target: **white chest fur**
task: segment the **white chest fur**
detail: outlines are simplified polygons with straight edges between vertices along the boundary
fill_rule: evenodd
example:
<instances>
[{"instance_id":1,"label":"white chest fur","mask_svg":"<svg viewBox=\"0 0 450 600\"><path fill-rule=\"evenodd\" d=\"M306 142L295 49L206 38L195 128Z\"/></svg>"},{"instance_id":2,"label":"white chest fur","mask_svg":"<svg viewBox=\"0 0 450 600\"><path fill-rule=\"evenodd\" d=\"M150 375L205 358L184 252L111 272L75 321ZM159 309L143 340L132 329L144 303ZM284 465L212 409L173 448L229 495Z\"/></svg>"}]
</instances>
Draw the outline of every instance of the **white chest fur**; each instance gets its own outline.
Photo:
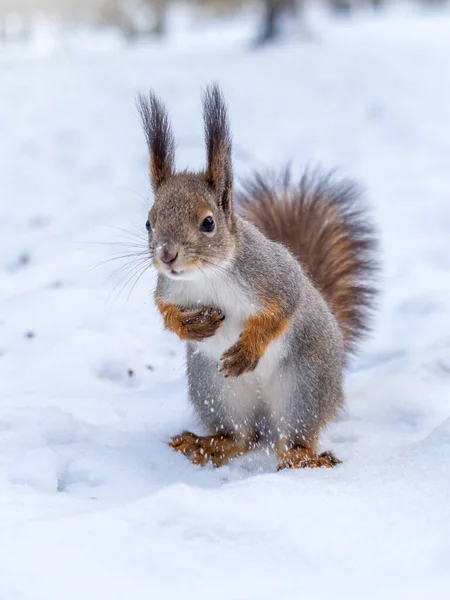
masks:
<instances>
[{"instance_id":1,"label":"white chest fur","mask_svg":"<svg viewBox=\"0 0 450 600\"><path fill-rule=\"evenodd\" d=\"M260 307L250 301L241 287L230 276L213 273L207 273L192 280L174 281L170 291L171 300L187 307L212 307L220 309L225 314L225 320L216 334L212 337L198 344L199 351L204 352L212 358L219 360L220 356L237 340L243 329L246 321L250 316L258 312Z\"/></svg>"}]
</instances>

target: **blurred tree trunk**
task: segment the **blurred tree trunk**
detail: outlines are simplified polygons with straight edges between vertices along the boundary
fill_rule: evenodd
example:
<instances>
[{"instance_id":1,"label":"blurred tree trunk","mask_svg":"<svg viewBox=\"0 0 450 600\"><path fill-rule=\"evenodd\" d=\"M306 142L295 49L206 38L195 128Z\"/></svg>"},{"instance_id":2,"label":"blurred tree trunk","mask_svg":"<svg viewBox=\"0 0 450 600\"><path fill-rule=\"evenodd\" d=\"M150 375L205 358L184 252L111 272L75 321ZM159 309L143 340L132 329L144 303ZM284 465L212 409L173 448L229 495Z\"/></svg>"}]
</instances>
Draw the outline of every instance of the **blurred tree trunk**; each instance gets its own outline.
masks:
<instances>
[{"instance_id":1,"label":"blurred tree trunk","mask_svg":"<svg viewBox=\"0 0 450 600\"><path fill-rule=\"evenodd\" d=\"M264 0L265 8L262 29L257 39L257 44L263 44L274 40L280 35L280 20L285 13L291 13L292 16L296 16L298 12L297 0Z\"/></svg>"},{"instance_id":2,"label":"blurred tree trunk","mask_svg":"<svg viewBox=\"0 0 450 600\"><path fill-rule=\"evenodd\" d=\"M331 7L335 12L342 13L346 13L350 12L352 7L352 3L351 0L329 0L329 3ZM372 2L376 2L378 0L369 0Z\"/></svg>"},{"instance_id":3,"label":"blurred tree trunk","mask_svg":"<svg viewBox=\"0 0 450 600\"><path fill-rule=\"evenodd\" d=\"M170 4L169 0L144 0L146 4L150 5L153 11L155 20L151 32L153 34L160 37L166 33L166 21L168 5Z\"/></svg>"},{"instance_id":4,"label":"blurred tree trunk","mask_svg":"<svg viewBox=\"0 0 450 600\"><path fill-rule=\"evenodd\" d=\"M103 4L101 14L102 21L108 24L112 24L120 28L123 34L128 38L134 38L141 35L154 35L161 36L165 34L166 28L166 16L167 10L170 0L140 0L131 4L126 0L109 0ZM137 9L140 5L148 8L148 14L144 14L144 18L138 19L133 8Z\"/></svg>"},{"instance_id":5,"label":"blurred tree trunk","mask_svg":"<svg viewBox=\"0 0 450 600\"><path fill-rule=\"evenodd\" d=\"M124 11L123 2L120 0L110 0L101 5L100 10L100 19L103 24L117 26L123 32L126 37L132 37L134 33L134 28L128 16Z\"/></svg>"}]
</instances>

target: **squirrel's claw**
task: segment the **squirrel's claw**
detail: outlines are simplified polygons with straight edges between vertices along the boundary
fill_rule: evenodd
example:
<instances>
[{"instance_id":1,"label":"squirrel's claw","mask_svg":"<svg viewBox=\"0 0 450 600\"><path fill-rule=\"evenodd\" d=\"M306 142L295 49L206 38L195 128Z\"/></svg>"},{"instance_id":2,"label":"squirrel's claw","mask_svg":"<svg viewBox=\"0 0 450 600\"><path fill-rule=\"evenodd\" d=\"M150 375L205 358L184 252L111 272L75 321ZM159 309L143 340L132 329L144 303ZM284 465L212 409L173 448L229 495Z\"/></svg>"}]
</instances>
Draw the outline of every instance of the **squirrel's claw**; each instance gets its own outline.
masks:
<instances>
[{"instance_id":1,"label":"squirrel's claw","mask_svg":"<svg viewBox=\"0 0 450 600\"><path fill-rule=\"evenodd\" d=\"M228 436L219 434L204 437L196 435L190 432L185 432L173 437L169 442L169 446L188 457L194 464L204 466L209 463L215 467L219 467L225 464L231 459L240 456L249 450L250 446L242 442L237 441Z\"/></svg>"},{"instance_id":2,"label":"squirrel's claw","mask_svg":"<svg viewBox=\"0 0 450 600\"><path fill-rule=\"evenodd\" d=\"M277 471L289 468L331 468L341 463L331 452L324 452L318 455L308 449L301 446L287 449L278 452L279 461Z\"/></svg>"},{"instance_id":3,"label":"squirrel's claw","mask_svg":"<svg viewBox=\"0 0 450 600\"><path fill-rule=\"evenodd\" d=\"M251 351L245 344L241 338L228 350L222 355L220 371L225 373L225 377L238 377L245 373L250 372L255 370L259 362L260 357L255 355Z\"/></svg>"}]
</instances>

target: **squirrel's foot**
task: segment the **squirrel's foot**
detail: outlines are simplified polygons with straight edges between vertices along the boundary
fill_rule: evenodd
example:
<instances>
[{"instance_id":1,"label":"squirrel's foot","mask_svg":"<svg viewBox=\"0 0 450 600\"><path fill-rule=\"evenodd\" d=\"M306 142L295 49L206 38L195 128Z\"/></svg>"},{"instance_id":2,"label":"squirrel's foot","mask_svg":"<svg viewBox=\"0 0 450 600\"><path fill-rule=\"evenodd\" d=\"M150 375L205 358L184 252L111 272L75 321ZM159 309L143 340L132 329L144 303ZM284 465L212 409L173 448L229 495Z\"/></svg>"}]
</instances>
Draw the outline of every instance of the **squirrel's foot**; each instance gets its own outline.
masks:
<instances>
[{"instance_id":1,"label":"squirrel's foot","mask_svg":"<svg viewBox=\"0 0 450 600\"><path fill-rule=\"evenodd\" d=\"M324 452L318 455L311 450L300 446L289 448L282 446L278 451L278 471L287 468L331 468L342 462L330 452Z\"/></svg>"},{"instance_id":2,"label":"squirrel's foot","mask_svg":"<svg viewBox=\"0 0 450 600\"><path fill-rule=\"evenodd\" d=\"M185 340L200 341L213 336L222 324L225 317L220 310L213 308L204 308L197 310L182 310L179 315L180 325L180 337Z\"/></svg>"},{"instance_id":3,"label":"squirrel's foot","mask_svg":"<svg viewBox=\"0 0 450 600\"><path fill-rule=\"evenodd\" d=\"M258 364L261 356L256 355L252 349L247 346L241 338L222 355L220 371L224 373L226 377L238 377L243 374L249 372L254 371Z\"/></svg>"},{"instance_id":4,"label":"squirrel's foot","mask_svg":"<svg viewBox=\"0 0 450 600\"><path fill-rule=\"evenodd\" d=\"M175 436L170 440L169 445L175 450L182 453L186 456L195 464L204 466L208 463L212 463L215 467L219 467L225 464L231 459L240 456L249 450L248 446L234 440L233 438L220 434L202 437L189 432L183 432L182 434Z\"/></svg>"},{"instance_id":5,"label":"squirrel's foot","mask_svg":"<svg viewBox=\"0 0 450 600\"><path fill-rule=\"evenodd\" d=\"M209 307L200 307L196 309L190 309L179 307L178 305L170 304L157 300L158 307L163 317L166 328L174 332L183 340L201 341L214 335L221 325L225 317L221 311L217 309Z\"/></svg>"}]
</instances>

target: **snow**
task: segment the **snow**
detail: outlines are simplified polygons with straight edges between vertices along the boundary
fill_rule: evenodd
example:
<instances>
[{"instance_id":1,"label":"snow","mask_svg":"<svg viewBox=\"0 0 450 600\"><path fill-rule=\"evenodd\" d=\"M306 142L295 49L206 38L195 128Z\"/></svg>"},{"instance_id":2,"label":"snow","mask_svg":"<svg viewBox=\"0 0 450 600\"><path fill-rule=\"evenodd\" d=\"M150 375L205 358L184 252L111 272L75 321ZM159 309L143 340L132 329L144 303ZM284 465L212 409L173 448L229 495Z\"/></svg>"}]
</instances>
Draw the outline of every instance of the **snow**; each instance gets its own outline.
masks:
<instances>
[{"instance_id":1,"label":"snow","mask_svg":"<svg viewBox=\"0 0 450 600\"><path fill-rule=\"evenodd\" d=\"M396 9L374 15L364 10L347 20L310 14L310 41L299 38L256 52L247 47L254 23L251 17L197 25L189 34L179 27L168 41L125 46L112 36L99 38L87 32L63 46L49 42L44 50L4 46L0 52L0 140L0 600L98 600L198 598L310 600L445 597L450 591L450 276L450 80L447 75L450 56L450 12ZM178 141L178 165L196 167L203 163L200 93L206 82L219 80L229 100L236 147L236 166L240 177L259 166L280 166L293 157L296 173L309 163L335 167L365 184L382 240L382 295L374 334L346 377L347 412L323 435L323 448L333 450L344 463L333 470L276 472L274 459L260 450L219 469L195 467L167 446L167 439L186 428L201 431L188 405L182 343L163 329L150 297L155 275L147 269L131 293L133 273L109 258L143 249L149 193L145 144L133 102L138 91L153 87L169 104Z\"/></svg>"}]
</instances>

